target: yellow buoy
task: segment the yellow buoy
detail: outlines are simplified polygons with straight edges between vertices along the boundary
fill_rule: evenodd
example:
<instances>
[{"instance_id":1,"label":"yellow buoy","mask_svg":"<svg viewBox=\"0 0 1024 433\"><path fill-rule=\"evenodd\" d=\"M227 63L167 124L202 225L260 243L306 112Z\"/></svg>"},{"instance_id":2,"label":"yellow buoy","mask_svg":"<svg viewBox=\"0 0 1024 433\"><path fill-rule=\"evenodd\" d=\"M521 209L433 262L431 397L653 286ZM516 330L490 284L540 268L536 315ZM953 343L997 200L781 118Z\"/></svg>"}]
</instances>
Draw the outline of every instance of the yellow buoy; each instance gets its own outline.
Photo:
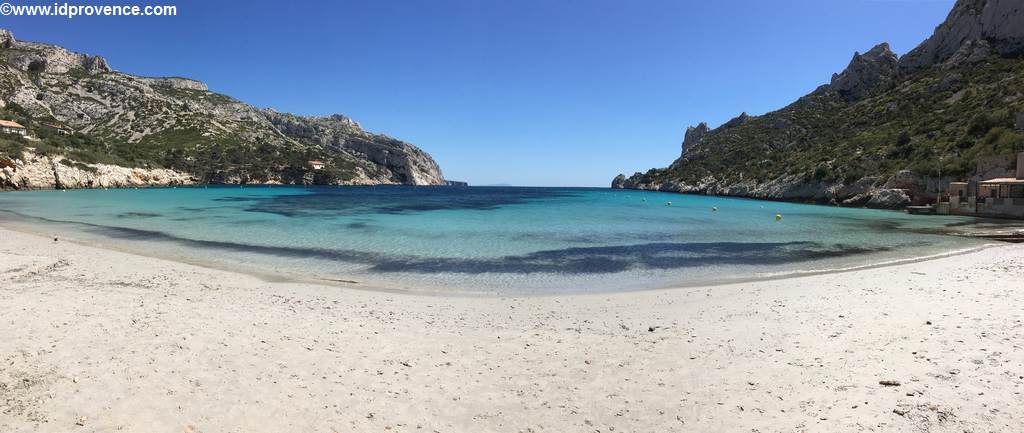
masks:
<instances>
[{"instance_id":1,"label":"yellow buoy","mask_svg":"<svg viewBox=\"0 0 1024 433\"><path fill-rule=\"evenodd\" d=\"M781 214L776 214L775 216L775 220L777 221L781 221L782 217Z\"/></svg>"}]
</instances>

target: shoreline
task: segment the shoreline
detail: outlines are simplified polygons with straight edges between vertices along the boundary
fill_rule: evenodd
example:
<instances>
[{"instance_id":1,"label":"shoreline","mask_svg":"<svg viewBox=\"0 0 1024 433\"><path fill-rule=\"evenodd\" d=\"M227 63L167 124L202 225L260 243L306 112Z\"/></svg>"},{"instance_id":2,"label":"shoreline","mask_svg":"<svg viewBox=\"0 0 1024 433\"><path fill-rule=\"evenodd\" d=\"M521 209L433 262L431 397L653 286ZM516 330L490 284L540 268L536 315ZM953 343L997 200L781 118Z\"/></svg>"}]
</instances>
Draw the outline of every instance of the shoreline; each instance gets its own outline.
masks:
<instances>
[{"instance_id":1,"label":"shoreline","mask_svg":"<svg viewBox=\"0 0 1024 433\"><path fill-rule=\"evenodd\" d=\"M709 194L696 192L666 191L656 189L634 188L619 188L611 187L612 190L652 192L679 195L711 197L727 199L748 200L809 205L851 209L867 209L881 211L904 212L912 205L908 204L896 207L874 207L863 205L846 205L822 200L788 199L772 197L758 197L735 195ZM970 214L954 214L945 215L929 214L920 216L949 216L980 219L978 220L1010 221L1018 223L1024 226L1024 219L1006 215ZM1018 235L1019 242L1024 242L1024 229Z\"/></svg>"},{"instance_id":2,"label":"shoreline","mask_svg":"<svg viewBox=\"0 0 1024 433\"><path fill-rule=\"evenodd\" d=\"M0 333L9 337L0 341L0 430L13 432L118 431L554 431L919 431L923 432L1012 431L1024 428L1024 303L1017 288L1024 275L1024 245L1011 245L925 261L842 273L682 289L534 297L431 297L291 282L269 282L250 276L43 238L0 228Z\"/></svg>"},{"instance_id":3,"label":"shoreline","mask_svg":"<svg viewBox=\"0 0 1024 433\"><path fill-rule=\"evenodd\" d=\"M445 291L434 287L393 286L384 281L361 280L350 277L303 277L297 274L278 271L261 271L243 265L211 262L183 256L143 252L130 248L122 248L111 244L68 237L61 240L86 247L184 264L208 269L252 276L269 283L289 283L321 285L367 291L433 297L535 297L592 295L598 296L615 293L643 292L713 287L740 284L792 279L810 276L840 274L916 263L972 253L992 248L1006 247L1007 242L992 242L981 245L949 251L904 257L842 267L811 270L794 270L771 273L760 273L737 277L696 281L688 283L671 283L639 288L592 292L568 290L562 291L503 293L495 289L474 291L465 289ZM61 222L25 223L25 227L16 227L0 219L0 230L10 230L32 236L49 237L42 232L42 227L52 223L71 224L82 224L77 222ZM30 220L39 218L8 212L13 215ZM945 234L951 236L963 236L955 234Z\"/></svg>"},{"instance_id":4,"label":"shoreline","mask_svg":"<svg viewBox=\"0 0 1024 433\"><path fill-rule=\"evenodd\" d=\"M12 188L0 185L0 194L5 193L32 192L57 191L100 190L127 190L136 189L140 190L151 189L204 188L212 187L219 188L246 187L276 187L299 188L322 187L378 187L382 186L395 187L435 187L456 188L473 187L469 185L465 186L442 184L430 185L395 183L361 184L342 184L338 185L328 184L295 184L273 183L235 183L213 184L189 183L163 183L161 184L144 184L128 186L124 185L112 186L53 187L34 187Z\"/></svg>"}]
</instances>

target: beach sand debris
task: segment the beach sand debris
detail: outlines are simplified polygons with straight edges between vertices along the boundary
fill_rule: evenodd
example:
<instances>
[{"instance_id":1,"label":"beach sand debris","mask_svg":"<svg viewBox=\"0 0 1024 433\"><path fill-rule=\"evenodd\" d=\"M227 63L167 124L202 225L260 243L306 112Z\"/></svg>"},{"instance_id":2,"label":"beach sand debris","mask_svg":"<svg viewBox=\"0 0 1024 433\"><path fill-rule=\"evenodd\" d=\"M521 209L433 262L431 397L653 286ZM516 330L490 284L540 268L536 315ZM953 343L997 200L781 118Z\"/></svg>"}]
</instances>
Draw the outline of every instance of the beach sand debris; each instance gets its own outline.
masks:
<instances>
[{"instance_id":1,"label":"beach sand debris","mask_svg":"<svg viewBox=\"0 0 1024 433\"><path fill-rule=\"evenodd\" d=\"M890 387L896 387L901 386L901 382L896 380L882 380L878 382L880 385Z\"/></svg>"}]
</instances>

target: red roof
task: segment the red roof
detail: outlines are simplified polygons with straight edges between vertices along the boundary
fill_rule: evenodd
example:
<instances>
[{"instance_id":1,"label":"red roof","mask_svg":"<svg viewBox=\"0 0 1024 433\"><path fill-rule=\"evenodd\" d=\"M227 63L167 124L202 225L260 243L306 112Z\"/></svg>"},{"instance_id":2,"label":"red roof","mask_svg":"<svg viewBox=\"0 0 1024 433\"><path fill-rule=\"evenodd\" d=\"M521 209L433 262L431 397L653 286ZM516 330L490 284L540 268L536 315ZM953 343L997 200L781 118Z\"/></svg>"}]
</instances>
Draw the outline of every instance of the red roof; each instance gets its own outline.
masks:
<instances>
[{"instance_id":1,"label":"red roof","mask_svg":"<svg viewBox=\"0 0 1024 433\"><path fill-rule=\"evenodd\" d=\"M25 129L25 127L21 125L16 122L7 120L0 120L0 127L5 127L14 128Z\"/></svg>"}]
</instances>

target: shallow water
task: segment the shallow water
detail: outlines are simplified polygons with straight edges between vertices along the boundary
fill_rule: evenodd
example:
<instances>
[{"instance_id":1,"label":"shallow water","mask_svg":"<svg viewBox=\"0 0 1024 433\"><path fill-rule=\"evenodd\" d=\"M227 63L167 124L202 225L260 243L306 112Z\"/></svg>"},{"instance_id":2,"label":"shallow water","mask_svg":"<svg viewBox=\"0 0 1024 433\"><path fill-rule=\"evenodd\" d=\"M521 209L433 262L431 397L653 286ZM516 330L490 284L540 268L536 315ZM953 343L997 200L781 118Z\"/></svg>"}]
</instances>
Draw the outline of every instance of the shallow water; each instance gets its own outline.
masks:
<instances>
[{"instance_id":1,"label":"shallow water","mask_svg":"<svg viewBox=\"0 0 1024 433\"><path fill-rule=\"evenodd\" d=\"M639 191L573 188L441 187L232 187L11 192L0 194L0 221L142 253L289 276L359 281L360 285L395 289L516 294L630 290L699 284L798 272L810 272L860 266L981 246L982 241L919 232L972 221L966 218L913 216L894 212Z\"/></svg>"}]
</instances>

